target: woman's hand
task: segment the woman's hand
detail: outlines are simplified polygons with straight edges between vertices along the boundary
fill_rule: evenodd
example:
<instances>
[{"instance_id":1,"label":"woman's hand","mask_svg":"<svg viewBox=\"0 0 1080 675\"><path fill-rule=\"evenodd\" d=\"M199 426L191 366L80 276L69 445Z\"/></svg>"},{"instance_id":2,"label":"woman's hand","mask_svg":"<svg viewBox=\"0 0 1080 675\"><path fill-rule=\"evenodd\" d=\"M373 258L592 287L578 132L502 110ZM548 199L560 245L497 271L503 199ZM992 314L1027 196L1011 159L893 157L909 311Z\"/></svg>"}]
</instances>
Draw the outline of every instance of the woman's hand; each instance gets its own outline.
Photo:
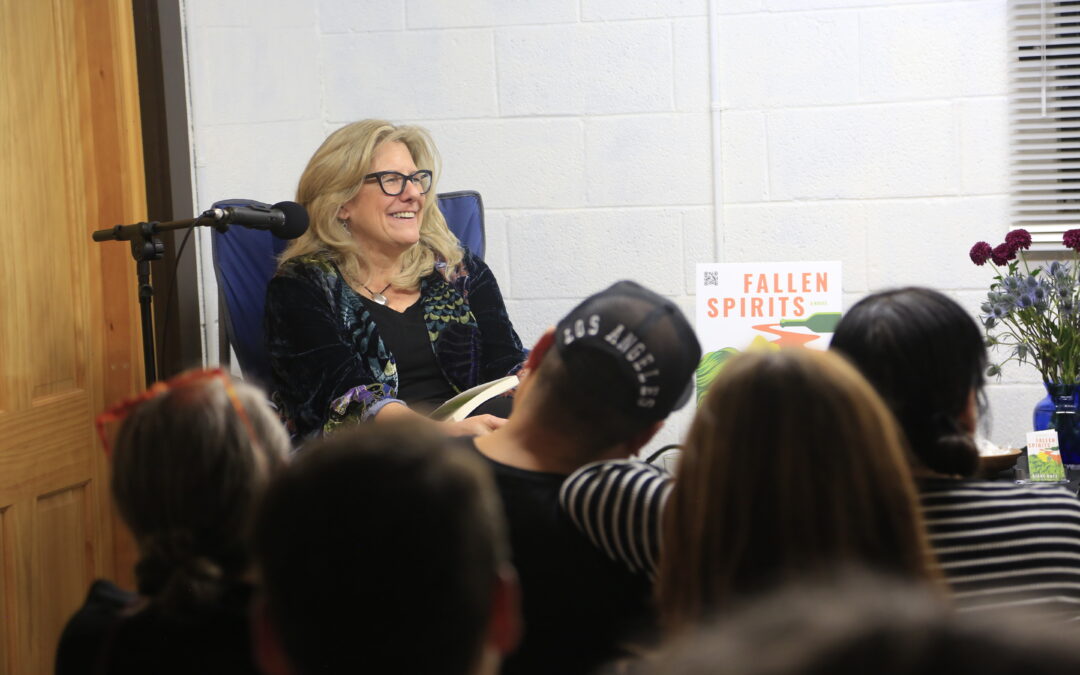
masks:
<instances>
[{"instance_id":1,"label":"woman's hand","mask_svg":"<svg viewBox=\"0 0 1080 675\"><path fill-rule=\"evenodd\" d=\"M448 436L482 436L506 424L507 420L490 414L481 414L455 422L443 422L437 423Z\"/></svg>"},{"instance_id":2,"label":"woman's hand","mask_svg":"<svg viewBox=\"0 0 1080 675\"><path fill-rule=\"evenodd\" d=\"M376 422L386 422L393 419L410 418L433 424L448 436L482 436L504 425L508 420L489 414L484 414L473 416L457 422L435 422L415 412L404 405L394 402L383 407L375 417Z\"/></svg>"}]
</instances>

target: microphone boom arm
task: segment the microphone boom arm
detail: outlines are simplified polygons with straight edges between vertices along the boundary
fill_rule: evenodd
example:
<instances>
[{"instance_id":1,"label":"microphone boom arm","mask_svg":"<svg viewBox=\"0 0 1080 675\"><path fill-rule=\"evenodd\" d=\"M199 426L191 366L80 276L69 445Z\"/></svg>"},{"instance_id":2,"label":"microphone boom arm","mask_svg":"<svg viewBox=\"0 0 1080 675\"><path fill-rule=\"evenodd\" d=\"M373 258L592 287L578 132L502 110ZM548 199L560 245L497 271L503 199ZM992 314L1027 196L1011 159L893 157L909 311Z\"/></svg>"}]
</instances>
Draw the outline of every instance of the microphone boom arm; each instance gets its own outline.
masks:
<instances>
[{"instance_id":1,"label":"microphone boom arm","mask_svg":"<svg viewBox=\"0 0 1080 675\"><path fill-rule=\"evenodd\" d=\"M141 239L148 239L162 232L199 226L212 226L223 232L228 229L228 224L221 221L212 208L196 218L162 222L156 221L139 223L128 225L117 225L111 228L101 229L92 233L92 239L97 242L112 241L135 241Z\"/></svg>"}]
</instances>

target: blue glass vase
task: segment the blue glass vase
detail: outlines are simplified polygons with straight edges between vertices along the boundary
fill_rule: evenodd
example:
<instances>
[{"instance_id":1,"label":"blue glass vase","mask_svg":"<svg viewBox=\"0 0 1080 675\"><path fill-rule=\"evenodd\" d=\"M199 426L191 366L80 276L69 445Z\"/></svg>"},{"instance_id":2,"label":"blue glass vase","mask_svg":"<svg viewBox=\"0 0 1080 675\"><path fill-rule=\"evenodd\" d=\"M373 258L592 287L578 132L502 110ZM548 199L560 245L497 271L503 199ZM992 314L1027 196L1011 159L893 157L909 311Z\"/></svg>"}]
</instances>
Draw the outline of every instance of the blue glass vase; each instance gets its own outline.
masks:
<instances>
[{"instance_id":1,"label":"blue glass vase","mask_svg":"<svg viewBox=\"0 0 1080 675\"><path fill-rule=\"evenodd\" d=\"M1080 416L1077 411L1080 406L1080 385L1072 384L1044 383L1048 395L1037 403L1033 412L1033 425L1035 430L1054 429L1058 430L1058 443L1064 465L1080 465Z\"/></svg>"}]
</instances>

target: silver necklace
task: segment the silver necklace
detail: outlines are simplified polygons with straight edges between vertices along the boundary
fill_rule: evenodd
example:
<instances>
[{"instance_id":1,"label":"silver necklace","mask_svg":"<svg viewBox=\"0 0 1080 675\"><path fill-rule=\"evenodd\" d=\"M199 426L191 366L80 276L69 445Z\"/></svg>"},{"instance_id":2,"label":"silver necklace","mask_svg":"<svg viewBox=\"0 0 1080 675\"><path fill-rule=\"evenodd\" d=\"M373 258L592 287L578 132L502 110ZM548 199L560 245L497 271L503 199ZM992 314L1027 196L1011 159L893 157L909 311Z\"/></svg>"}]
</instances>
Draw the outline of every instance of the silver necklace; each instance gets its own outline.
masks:
<instances>
[{"instance_id":1,"label":"silver necklace","mask_svg":"<svg viewBox=\"0 0 1080 675\"><path fill-rule=\"evenodd\" d=\"M392 284L392 282L386 285L380 292L373 291L364 284L360 284L371 296L374 302L380 305L387 305L388 300L384 294L386 290L388 290Z\"/></svg>"}]
</instances>

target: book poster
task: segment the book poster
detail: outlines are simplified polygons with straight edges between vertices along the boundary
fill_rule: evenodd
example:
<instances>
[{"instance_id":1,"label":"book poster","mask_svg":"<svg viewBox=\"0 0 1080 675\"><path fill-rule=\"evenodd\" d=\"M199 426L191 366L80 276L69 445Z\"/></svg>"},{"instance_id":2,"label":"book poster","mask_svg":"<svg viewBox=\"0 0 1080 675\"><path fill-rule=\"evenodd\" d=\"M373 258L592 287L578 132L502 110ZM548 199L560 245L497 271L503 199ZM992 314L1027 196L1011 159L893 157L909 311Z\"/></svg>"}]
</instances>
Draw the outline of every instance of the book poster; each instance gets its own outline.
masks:
<instances>
[{"instance_id":1,"label":"book poster","mask_svg":"<svg viewBox=\"0 0 1080 675\"><path fill-rule=\"evenodd\" d=\"M1058 438L1057 431L1053 429L1030 432L1026 433L1029 474L1029 480L1033 482L1061 482L1066 480L1065 470L1058 446Z\"/></svg>"},{"instance_id":2,"label":"book poster","mask_svg":"<svg viewBox=\"0 0 1080 675\"><path fill-rule=\"evenodd\" d=\"M751 348L777 349L790 346L826 349L842 311L841 262L826 262L718 263L697 264L696 276L696 330L704 353L697 372L697 395L699 400L725 361L733 355Z\"/></svg>"}]
</instances>

